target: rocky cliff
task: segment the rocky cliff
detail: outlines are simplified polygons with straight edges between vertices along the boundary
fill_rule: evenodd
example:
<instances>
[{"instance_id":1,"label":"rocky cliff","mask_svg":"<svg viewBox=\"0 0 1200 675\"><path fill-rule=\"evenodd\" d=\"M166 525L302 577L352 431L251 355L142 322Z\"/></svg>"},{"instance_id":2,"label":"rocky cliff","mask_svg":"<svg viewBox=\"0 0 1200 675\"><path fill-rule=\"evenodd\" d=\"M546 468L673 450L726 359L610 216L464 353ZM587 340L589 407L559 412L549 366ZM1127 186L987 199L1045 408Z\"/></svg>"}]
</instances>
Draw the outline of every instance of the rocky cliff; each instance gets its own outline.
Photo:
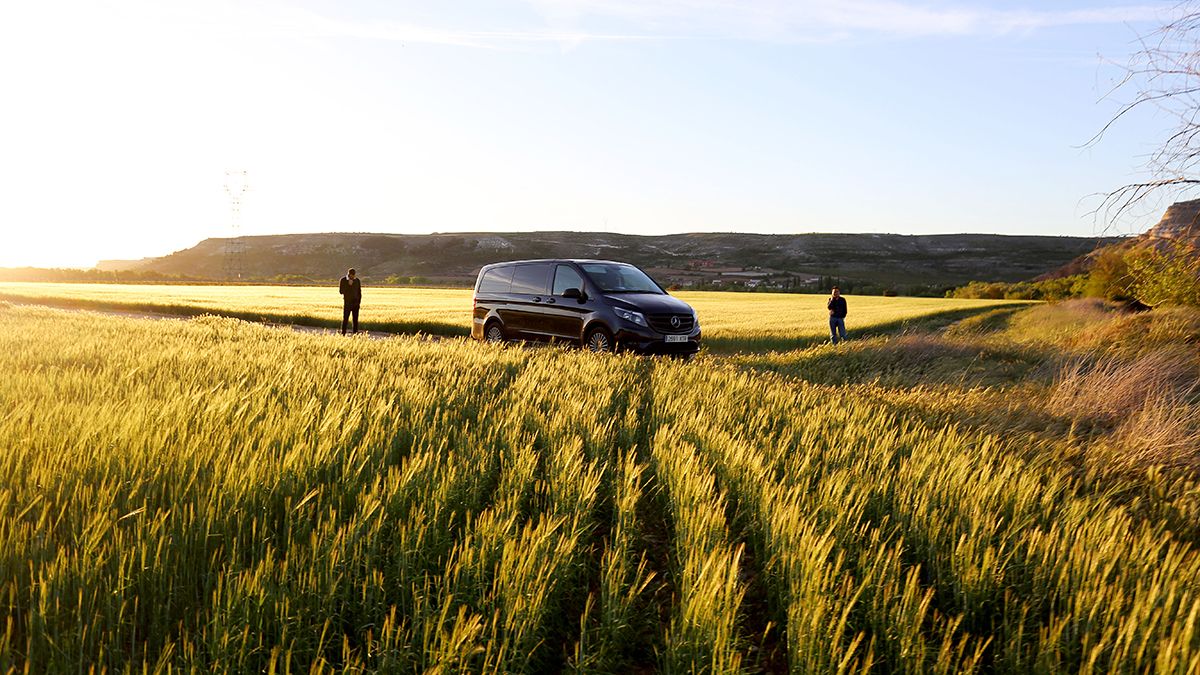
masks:
<instances>
[{"instance_id":1,"label":"rocky cliff","mask_svg":"<svg viewBox=\"0 0 1200 675\"><path fill-rule=\"evenodd\" d=\"M1141 237L1146 240L1167 240L1184 242L1193 245L1200 246L1200 199L1195 200L1176 202L1168 208L1159 222Z\"/></svg>"}]
</instances>

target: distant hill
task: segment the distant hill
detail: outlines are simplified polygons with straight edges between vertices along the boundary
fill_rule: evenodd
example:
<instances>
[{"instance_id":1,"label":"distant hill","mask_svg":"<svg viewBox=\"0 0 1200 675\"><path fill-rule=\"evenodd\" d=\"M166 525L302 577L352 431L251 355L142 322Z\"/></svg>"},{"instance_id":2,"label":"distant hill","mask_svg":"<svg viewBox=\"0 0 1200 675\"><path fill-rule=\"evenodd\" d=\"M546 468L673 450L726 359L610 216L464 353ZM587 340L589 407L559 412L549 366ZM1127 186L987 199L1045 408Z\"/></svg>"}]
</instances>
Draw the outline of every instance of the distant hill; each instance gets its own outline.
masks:
<instances>
[{"instance_id":1,"label":"distant hill","mask_svg":"<svg viewBox=\"0 0 1200 675\"><path fill-rule=\"evenodd\" d=\"M526 233L466 233L415 235L356 233L293 234L204 240L194 247L138 263L133 269L197 278L226 279L232 270L240 271L243 279L284 279L321 281L337 278L353 265L370 282L419 278L437 283L470 284L481 265L504 260L552 257L601 258L631 262L651 271L662 283L688 287L750 286L788 288L815 286L830 277L865 288L948 287L974 280L1001 281L1025 280L1054 269L1114 239L1037 236L980 235L804 234L788 235L701 233L649 236L585 232L534 232Z\"/></svg>"},{"instance_id":2,"label":"distant hill","mask_svg":"<svg viewBox=\"0 0 1200 675\"><path fill-rule=\"evenodd\" d=\"M96 270L108 272L115 272L136 270L157 259L155 258L143 258L136 260L100 260L95 266Z\"/></svg>"}]
</instances>

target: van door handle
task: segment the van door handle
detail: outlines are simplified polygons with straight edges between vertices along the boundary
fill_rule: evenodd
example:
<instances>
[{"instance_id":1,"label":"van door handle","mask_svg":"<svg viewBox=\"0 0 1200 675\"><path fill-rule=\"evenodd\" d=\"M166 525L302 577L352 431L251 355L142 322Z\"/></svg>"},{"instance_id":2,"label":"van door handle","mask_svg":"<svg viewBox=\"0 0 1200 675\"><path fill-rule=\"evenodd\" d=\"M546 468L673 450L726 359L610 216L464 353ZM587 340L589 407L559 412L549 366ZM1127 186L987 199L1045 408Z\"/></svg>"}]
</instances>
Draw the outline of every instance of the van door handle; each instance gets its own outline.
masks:
<instances>
[{"instance_id":1,"label":"van door handle","mask_svg":"<svg viewBox=\"0 0 1200 675\"><path fill-rule=\"evenodd\" d=\"M547 304L553 304L556 302L554 298L548 298L546 301Z\"/></svg>"},{"instance_id":2,"label":"van door handle","mask_svg":"<svg viewBox=\"0 0 1200 675\"><path fill-rule=\"evenodd\" d=\"M536 297L532 300L536 303L540 303L541 302L541 298L540 297Z\"/></svg>"}]
</instances>

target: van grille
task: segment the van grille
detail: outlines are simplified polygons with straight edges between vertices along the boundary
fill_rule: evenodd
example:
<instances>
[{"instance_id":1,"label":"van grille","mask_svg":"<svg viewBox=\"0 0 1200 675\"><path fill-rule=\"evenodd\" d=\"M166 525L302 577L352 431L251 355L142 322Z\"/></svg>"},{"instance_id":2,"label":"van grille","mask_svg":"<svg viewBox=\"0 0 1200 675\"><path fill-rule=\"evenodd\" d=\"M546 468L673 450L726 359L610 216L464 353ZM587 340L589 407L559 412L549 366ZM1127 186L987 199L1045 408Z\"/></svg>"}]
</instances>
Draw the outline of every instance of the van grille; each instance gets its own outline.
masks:
<instances>
[{"instance_id":1,"label":"van grille","mask_svg":"<svg viewBox=\"0 0 1200 675\"><path fill-rule=\"evenodd\" d=\"M686 334L691 332L694 327L694 317L690 314L651 314L646 317L651 328L660 333L667 334ZM677 325L673 325L673 319L678 319Z\"/></svg>"}]
</instances>

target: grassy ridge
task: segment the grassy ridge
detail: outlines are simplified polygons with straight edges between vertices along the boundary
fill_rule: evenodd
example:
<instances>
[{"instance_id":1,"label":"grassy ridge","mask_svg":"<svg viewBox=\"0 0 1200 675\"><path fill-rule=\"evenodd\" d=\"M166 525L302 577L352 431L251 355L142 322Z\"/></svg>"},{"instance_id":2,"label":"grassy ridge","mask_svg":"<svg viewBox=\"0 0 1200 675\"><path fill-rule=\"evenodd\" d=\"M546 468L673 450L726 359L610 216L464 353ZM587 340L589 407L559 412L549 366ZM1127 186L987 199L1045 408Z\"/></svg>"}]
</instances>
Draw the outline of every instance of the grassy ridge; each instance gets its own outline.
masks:
<instances>
[{"instance_id":1,"label":"grassy ridge","mask_svg":"<svg viewBox=\"0 0 1200 675\"><path fill-rule=\"evenodd\" d=\"M995 401L1069 395L1069 380L1044 368L1040 351L1091 349L1026 329L1078 318L987 316L958 324L947 338L909 336L688 364L560 350L499 348L460 340L330 340L210 317L183 322L154 322L0 305L0 586L9 614L0 647L0 671L62 672L83 666L251 671L317 669L501 672L662 670L668 672L1192 672L1200 667L1200 556L1194 524L1198 487L1185 475L1103 462L1120 446L1119 430L1065 412L1061 431L992 425L980 411ZM1193 335L1189 315L1148 330L1121 317L1090 324L1109 358L1139 358L1149 335L1162 346ZM971 364L1013 363L1005 379Z\"/></svg>"}]
</instances>

